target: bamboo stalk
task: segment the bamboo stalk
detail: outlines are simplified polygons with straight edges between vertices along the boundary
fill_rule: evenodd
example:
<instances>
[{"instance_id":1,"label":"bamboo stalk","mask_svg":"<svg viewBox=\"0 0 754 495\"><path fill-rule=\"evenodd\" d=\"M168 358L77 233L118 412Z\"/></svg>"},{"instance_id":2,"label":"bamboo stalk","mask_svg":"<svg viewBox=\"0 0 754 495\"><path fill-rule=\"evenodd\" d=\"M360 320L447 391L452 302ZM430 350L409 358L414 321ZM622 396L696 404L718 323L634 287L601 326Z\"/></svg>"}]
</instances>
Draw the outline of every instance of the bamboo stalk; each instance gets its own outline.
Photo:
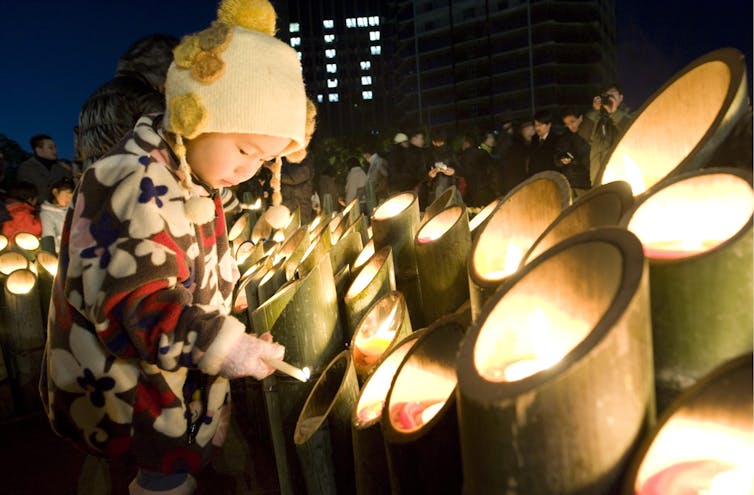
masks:
<instances>
[{"instance_id":1,"label":"bamboo stalk","mask_svg":"<svg viewBox=\"0 0 754 495\"><path fill-rule=\"evenodd\" d=\"M355 261L359 254L363 249L362 238L358 231L349 231L342 236L334 246L330 249L329 253L333 269L336 273L346 265L352 265Z\"/></svg>"},{"instance_id":2,"label":"bamboo stalk","mask_svg":"<svg viewBox=\"0 0 754 495\"><path fill-rule=\"evenodd\" d=\"M422 215L420 225L424 225L424 223L448 207L459 204L459 199L456 186L453 185L443 191L440 196L434 199L432 203L426 208L424 214Z\"/></svg>"},{"instance_id":3,"label":"bamboo stalk","mask_svg":"<svg viewBox=\"0 0 754 495\"><path fill-rule=\"evenodd\" d=\"M254 244L250 241L245 241L241 243L236 251L235 257L239 272L243 276L249 268L256 264L261 259L265 256L265 251L263 243Z\"/></svg>"},{"instance_id":4,"label":"bamboo stalk","mask_svg":"<svg viewBox=\"0 0 754 495\"><path fill-rule=\"evenodd\" d=\"M310 239L307 227L302 226L289 236L275 255L275 259L280 259L284 258L282 269L287 280L291 280L302 258L306 252L310 244Z\"/></svg>"},{"instance_id":5,"label":"bamboo stalk","mask_svg":"<svg viewBox=\"0 0 754 495\"><path fill-rule=\"evenodd\" d=\"M16 248L21 253L29 260L32 262L34 261L37 253L40 249L40 241L38 237L28 232L19 232L14 236L13 243Z\"/></svg>"},{"instance_id":6,"label":"bamboo stalk","mask_svg":"<svg viewBox=\"0 0 754 495\"><path fill-rule=\"evenodd\" d=\"M518 270L524 254L542 233L571 202L572 192L569 184L562 174L551 171L545 171L534 175L511 190L496 208L473 244L469 261L469 283L472 318L476 319L484 303L504 280Z\"/></svg>"},{"instance_id":7,"label":"bamboo stalk","mask_svg":"<svg viewBox=\"0 0 754 495\"><path fill-rule=\"evenodd\" d=\"M8 238L4 235L0 234L0 254L6 250L9 246L9 242Z\"/></svg>"},{"instance_id":8,"label":"bamboo stalk","mask_svg":"<svg viewBox=\"0 0 754 495\"><path fill-rule=\"evenodd\" d=\"M442 318L431 325L408 351L396 372L385 400L384 410L380 422L384 436L392 493L461 493L461 462L458 444L458 421L456 417L455 390L457 381L455 370L457 352L470 318L468 308L464 311ZM420 421L408 412L409 406L431 403L436 413L423 415ZM409 425L403 420L410 419L418 421Z\"/></svg>"},{"instance_id":9,"label":"bamboo stalk","mask_svg":"<svg viewBox=\"0 0 754 495\"><path fill-rule=\"evenodd\" d=\"M257 292L259 305L261 305L273 296L286 282L286 276L283 267L285 260L284 258L277 261L273 261L273 265L267 270L259 281L257 288Z\"/></svg>"},{"instance_id":10,"label":"bamboo stalk","mask_svg":"<svg viewBox=\"0 0 754 495\"><path fill-rule=\"evenodd\" d=\"M233 254L236 255L241 244L251 239L252 228L254 224L251 222L251 218L247 214L243 214L238 217L228 232L228 238Z\"/></svg>"},{"instance_id":11,"label":"bamboo stalk","mask_svg":"<svg viewBox=\"0 0 754 495\"><path fill-rule=\"evenodd\" d=\"M371 495L390 494L390 478L382 431L380 424L385 400L396 372L409 350L426 330L420 329L410 334L396 344L384 355L384 359L375 367L375 371L367 378L360 392L351 420L356 486L356 494L361 495Z\"/></svg>"},{"instance_id":12,"label":"bamboo stalk","mask_svg":"<svg viewBox=\"0 0 754 495\"><path fill-rule=\"evenodd\" d=\"M37 254L36 261L36 266L40 304L43 325L46 329L53 284L54 279L57 273L58 263L58 258L53 254L45 251L41 251Z\"/></svg>"},{"instance_id":13,"label":"bamboo stalk","mask_svg":"<svg viewBox=\"0 0 754 495\"><path fill-rule=\"evenodd\" d=\"M658 407L661 411L683 390L722 363L740 354L752 352L751 323L754 316L752 305L752 221L754 209L754 195L751 171L725 168L711 168L681 174L662 182L642 195L621 221L621 225L633 232L641 239L649 262L655 374ZM675 251L663 251L662 246L672 241L679 243Z\"/></svg>"},{"instance_id":14,"label":"bamboo stalk","mask_svg":"<svg viewBox=\"0 0 754 495\"><path fill-rule=\"evenodd\" d=\"M371 238L364 246L364 247L357 257L352 265L352 272L355 276L374 254L375 252L374 242Z\"/></svg>"},{"instance_id":15,"label":"bamboo stalk","mask_svg":"<svg viewBox=\"0 0 754 495\"><path fill-rule=\"evenodd\" d=\"M475 240L479 232L483 230L484 226L489 219L492 213L499 205L502 201L502 197L496 199L489 203L484 207L469 220L469 228L472 236L472 240Z\"/></svg>"},{"instance_id":16,"label":"bamboo stalk","mask_svg":"<svg viewBox=\"0 0 754 495\"><path fill-rule=\"evenodd\" d=\"M368 231L368 221L365 216L360 214L344 231L341 237L345 236L350 232L355 231L359 233L361 238L362 244L367 243L370 239Z\"/></svg>"},{"instance_id":17,"label":"bamboo stalk","mask_svg":"<svg viewBox=\"0 0 754 495\"><path fill-rule=\"evenodd\" d=\"M416 235L415 243L423 316L424 322L433 322L442 316L453 312L469 299L469 288L467 272L468 257L471 249L471 241L467 214L464 207L456 205L441 211L425 222Z\"/></svg>"},{"instance_id":18,"label":"bamboo stalk","mask_svg":"<svg viewBox=\"0 0 754 495\"><path fill-rule=\"evenodd\" d=\"M571 237L548 250L510 278L485 305L482 313L468 330L457 359L459 428L465 493L499 493L501 488L515 486L518 493L541 494L611 493L637 440L654 419L651 331L647 266L638 239L623 228L599 228Z\"/></svg>"},{"instance_id":19,"label":"bamboo stalk","mask_svg":"<svg viewBox=\"0 0 754 495\"><path fill-rule=\"evenodd\" d=\"M333 359L324 371L310 393L299 415L294 435L294 441L302 468L308 495L320 494L327 495L336 493L345 494L355 493L353 454L350 420L359 390L358 383L349 351L344 350Z\"/></svg>"},{"instance_id":20,"label":"bamboo stalk","mask_svg":"<svg viewBox=\"0 0 754 495\"><path fill-rule=\"evenodd\" d=\"M358 323L371 305L381 297L396 289L392 252L390 246L385 246L375 253L361 270L354 278L343 299L346 310L347 319L345 328L347 329L345 335L346 341L350 341Z\"/></svg>"},{"instance_id":21,"label":"bamboo stalk","mask_svg":"<svg viewBox=\"0 0 754 495\"><path fill-rule=\"evenodd\" d=\"M304 277L317 266L323 256L329 255L331 247L329 229L322 230L320 235L313 239L303 256L296 270L298 273L299 278Z\"/></svg>"}]
</instances>

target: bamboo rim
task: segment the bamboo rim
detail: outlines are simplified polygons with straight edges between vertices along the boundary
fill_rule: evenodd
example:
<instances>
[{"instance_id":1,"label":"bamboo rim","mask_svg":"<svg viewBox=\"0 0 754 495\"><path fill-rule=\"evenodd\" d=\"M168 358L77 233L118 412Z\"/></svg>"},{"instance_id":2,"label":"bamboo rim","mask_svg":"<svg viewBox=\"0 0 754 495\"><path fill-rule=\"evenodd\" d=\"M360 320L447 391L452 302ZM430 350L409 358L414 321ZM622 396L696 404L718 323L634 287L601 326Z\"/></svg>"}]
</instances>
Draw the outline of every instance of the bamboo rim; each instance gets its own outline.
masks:
<instances>
[{"instance_id":1,"label":"bamboo rim","mask_svg":"<svg viewBox=\"0 0 754 495\"><path fill-rule=\"evenodd\" d=\"M475 215L469 220L469 228L471 233L474 234L476 233L477 229L482 230L484 225L489 218L492 213L499 205L502 201L502 198L497 198L489 203L485 206Z\"/></svg>"},{"instance_id":2,"label":"bamboo rim","mask_svg":"<svg viewBox=\"0 0 754 495\"><path fill-rule=\"evenodd\" d=\"M13 240L15 245L20 249L24 251L29 253L33 253L39 250L40 246L40 241L38 237L30 233L26 232L20 232L15 235Z\"/></svg>"},{"instance_id":3,"label":"bamboo rim","mask_svg":"<svg viewBox=\"0 0 754 495\"><path fill-rule=\"evenodd\" d=\"M15 270L28 268L29 264L28 259L20 253L13 251L6 251L0 255L0 274L7 276L11 274Z\"/></svg>"},{"instance_id":4,"label":"bamboo rim","mask_svg":"<svg viewBox=\"0 0 754 495\"><path fill-rule=\"evenodd\" d=\"M359 232L352 230L345 233L331 249L329 253L333 269L336 273L346 265L353 265L356 260L363 249L362 239Z\"/></svg>"},{"instance_id":5,"label":"bamboo rim","mask_svg":"<svg viewBox=\"0 0 754 495\"><path fill-rule=\"evenodd\" d=\"M374 242L371 238L364 246L364 247L357 257L352 265L352 271L356 273L365 265L374 254L375 250Z\"/></svg>"},{"instance_id":6,"label":"bamboo rim","mask_svg":"<svg viewBox=\"0 0 754 495\"><path fill-rule=\"evenodd\" d=\"M28 294L35 288L37 281L37 277L32 271L26 268L25 268L15 270L9 274L5 282L5 288L8 293L15 295L23 295Z\"/></svg>"},{"instance_id":7,"label":"bamboo rim","mask_svg":"<svg viewBox=\"0 0 754 495\"><path fill-rule=\"evenodd\" d=\"M0 252L4 251L9 245L9 241L7 237L4 235L0 234Z\"/></svg>"},{"instance_id":8,"label":"bamboo rim","mask_svg":"<svg viewBox=\"0 0 754 495\"><path fill-rule=\"evenodd\" d=\"M358 323L371 305L381 296L395 290L396 286L392 250L389 246L385 246L374 254L367 263L354 277L343 298L343 302L348 322L348 330L347 337L349 341Z\"/></svg>"},{"instance_id":9,"label":"bamboo rim","mask_svg":"<svg viewBox=\"0 0 754 495\"><path fill-rule=\"evenodd\" d=\"M443 191L425 210L424 214L421 219L421 226L443 210L453 205L457 204L457 188L453 185Z\"/></svg>"},{"instance_id":10,"label":"bamboo rim","mask_svg":"<svg viewBox=\"0 0 754 495\"><path fill-rule=\"evenodd\" d=\"M40 275L45 272L52 278L56 277L58 266L58 257L51 253L43 251L38 253L36 259L36 263L44 270L36 269Z\"/></svg>"},{"instance_id":11,"label":"bamboo rim","mask_svg":"<svg viewBox=\"0 0 754 495\"><path fill-rule=\"evenodd\" d=\"M747 91L745 58L741 52L732 48L724 48L709 53L693 61L677 73L648 99L636 113L628 128L612 150L609 158L598 173L597 185L617 180L625 180L632 184L633 195L638 196L649 188L675 173L699 168L726 137L747 109Z\"/></svg>"}]
</instances>

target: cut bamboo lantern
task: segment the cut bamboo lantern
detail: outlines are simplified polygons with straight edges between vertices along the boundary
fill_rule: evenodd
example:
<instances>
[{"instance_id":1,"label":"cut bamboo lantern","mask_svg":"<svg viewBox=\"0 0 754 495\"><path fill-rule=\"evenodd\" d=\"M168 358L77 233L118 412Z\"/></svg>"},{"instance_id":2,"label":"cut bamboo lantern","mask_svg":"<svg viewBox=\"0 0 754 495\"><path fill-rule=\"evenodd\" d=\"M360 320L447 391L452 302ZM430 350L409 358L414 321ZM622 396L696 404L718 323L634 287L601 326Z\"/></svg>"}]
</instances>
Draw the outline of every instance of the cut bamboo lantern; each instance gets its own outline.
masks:
<instances>
[{"instance_id":1,"label":"cut bamboo lantern","mask_svg":"<svg viewBox=\"0 0 754 495\"><path fill-rule=\"evenodd\" d=\"M37 253L40 249L40 239L36 236L27 232L18 232L13 239L13 243L18 250L31 261L34 261Z\"/></svg>"},{"instance_id":2,"label":"cut bamboo lantern","mask_svg":"<svg viewBox=\"0 0 754 495\"><path fill-rule=\"evenodd\" d=\"M265 256L264 243L253 244L251 241L245 241L241 243L236 251L235 258L240 274L245 274L249 268L256 264L261 259Z\"/></svg>"},{"instance_id":3,"label":"cut bamboo lantern","mask_svg":"<svg viewBox=\"0 0 754 495\"><path fill-rule=\"evenodd\" d=\"M565 177L557 172L545 171L534 175L511 190L492 213L473 244L469 260L468 271L472 319L476 319L480 312L483 304L503 281L517 271L526 252L536 240L571 202L572 191Z\"/></svg>"},{"instance_id":4,"label":"cut bamboo lantern","mask_svg":"<svg viewBox=\"0 0 754 495\"><path fill-rule=\"evenodd\" d=\"M353 265L353 264L363 249L362 237L358 231L347 231L330 250L329 253L333 269L336 273L346 265Z\"/></svg>"},{"instance_id":5,"label":"cut bamboo lantern","mask_svg":"<svg viewBox=\"0 0 754 495\"><path fill-rule=\"evenodd\" d=\"M595 229L572 237L549 249L508 280L486 303L479 318L470 327L458 356L458 413L465 493L505 493L512 486L518 494L610 494L638 437L654 416L648 275L640 241L628 231L616 227Z\"/></svg>"},{"instance_id":6,"label":"cut bamboo lantern","mask_svg":"<svg viewBox=\"0 0 754 495\"><path fill-rule=\"evenodd\" d=\"M36 267L40 305L42 317L43 327L46 328L54 279L57 273L58 263L58 258L53 254L45 251L41 251L37 253L36 262Z\"/></svg>"},{"instance_id":7,"label":"cut bamboo lantern","mask_svg":"<svg viewBox=\"0 0 754 495\"><path fill-rule=\"evenodd\" d=\"M368 220L364 215L359 215L353 223L352 223L344 230L343 235L345 235L352 231L355 231L359 233L363 244L367 243L371 237L369 233Z\"/></svg>"},{"instance_id":8,"label":"cut bamboo lantern","mask_svg":"<svg viewBox=\"0 0 754 495\"><path fill-rule=\"evenodd\" d=\"M13 271L4 281L4 303L2 309L2 339L0 343L10 356L10 363L6 363L12 370L11 376L14 383L16 406L30 411L38 401L38 385L45 339L36 276L31 270L24 268Z\"/></svg>"},{"instance_id":9,"label":"cut bamboo lantern","mask_svg":"<svg viewBox=\"0 0 754 495\"><path fill-rule=\"evenodd\" d=\"M371 495L390 494L390 479L382 431L380 424L384 404L396 371L411 347L426 330L422 329L412 333L389 349L384 358L376 367L374 372L366 380L361 390L351 419L356 489L357 495Z\"/></svg>"},{"instance_id":10,"label":"cut bamboo lantern","mask_svg":"<svg viewBox=\"0 0 754 495\"><path fill-rule=\"evenodd\" d=\"M383 358L395 344L403 340L412 330L407 308L402 293L395 291L382 297L373 304L358 323L352 340L350 344L355 370L360 382L363 383L373 369L377 367Z\"/></svg>"},{"instance_id":11,"label":"cut bamboo lantern","mask_svg":"<svg viewBox=\"0 0 754 495\"><path fill-rule=\"evenodd\" d=\"M346 229L356 222L361 215L358 198L355 198L340 212L335 216L331 222L330 226L333 240L338 240L345 233Z\"/></svg>"},{"instance_id":12,"label":"cut bamboo lantern","mask_svg":"<svg viewBox=\"0 0 754 495\"><path fill-rule=\"evenodd\" d=\"M269 267L259 281L257 288L258 303L260 305L272 297L286 282L286 278L284 269L285 257L276 261L273 260L273 265Z\"/></svg>"},{"instance_id":13,"label":"cut bamboo lantern","mask_svg":"<svg viewBox=\"0 0 754 495\"><path fill-rule=\"evenodd\" d=\"M415 243L423 316L423 321L430 323L442 316L453 312L469 299L469 288L467 272L468 258L471 247L471 240L467 214L464 207L455 205L441 211L425 222L416 235Z\"/></svg>"},{"instance_id":14,"label":"cut bamboo lantern","mask_svg":"<svg viewBox=\"0 0 754 495\"><path fill-rule=\"evenodd\" d=\"M299 416L294 436L294 441L302 469L308 495L352 494L355 490L353 455L350 420L359 391L359 386L349 351L345 350L336 356L324 371L310 393Z\"/></svg>"},{"instance_id":15,"label":"cut bamboo lantern","mask_svg":"<svg viewBox=\"0 0 754 495\"><path fill-rule=\"evenodd\" d=\"M9 242L8 238L4 235L0 234L0 254L6 250L9 246Z\"/></svg>"},{"instance_id":16,"label":"cut bamboo lantern","mask_svg":"<svg viewBox=\"0 0 754 495\"><path fill-rule=\"evenodd\" d=\"M481 232L489 219L492 213L499 205L502 201L502 197L496 199L489 203L484 207L469 220L469 228L473 240L475 239L479 232Z\"/></svg>"},{"instance_id":17,"label":"cut bamboo lantern","mask_svg":"<svg viewBox=\"0 0 754 495\"><path fill-rule=\"evenodd\" d=\"M352 272L355 276L360 270L375 253L374 242L371 238L364 246L364 247L357 257L352 265Z\"/></svg>"},{"instance_id":18,"label":"cut bamboo lantern","mask_svg":"<svg viewBox=\"0 0 754 495\"><path fill-rule=\"evenodd\" d=\"M314 238L301 259L296 270L298 274L298 278L302 278L315 268L323 256L329 256L330 249L333 247L330 242L329 230L325 229L320 233L322 234Z\"/></svg>"},{"instance_id":19,"label":"cut bamboo lantern","mask_svg":"<svg viewBox=\"0 0 754 495\"><path fill-rule=\"evenodd\" d=\"M639 448L625 477L623 495L707 494L712 495L748 495L754 492L754 440L752 362L752 354L731 360L715 369L678 397L666 411Z\"/></svg>"},{"instance_id":20,"label":"cut bamboo lantern","mask_svg":"<svg viewBox=\"0 0 754 495\"><path fill-rule=\"evenodd\" d=\"M351 339L358 323L371 305L381 297L395 290L396 286L391 246L385 246L375 253L361 270L354 278L343 299L347 319L345 327L347 328L345 335L347 342Z\"/></svg>"},{"instance_id":21,"label":"cut bamboo lantern","mask_svg":"<svg viewBox=\"0 0 754 495\"><path fill-rule=\"evenodd\" d=\"M457 382L455 370L457 353L471 314L467 311L442 318L428 327L407 353L396 372L385 400L384 410L380 422L384 436L392 493L461 493L461 463L458 439L458 423L456 415L455 390Z\"/></svg>"},{"instance_id":22,"label":"cut bamboo lantern","mask_svg":"<svg viewBox=\"0 0 754 495\"><path fill-rule=\"evenodd\" d=\"M256 222L256 216L252 219L248 214L244 213L235 221L228 232L228 240L234 255L236 255L241 244L248 241L252 238L252 228Z\"/></svg>"},{"instance_id":23,"label":"cut bamboo lantern","mask_svg":"<svg viewBox=\"0 0 754 495\"><path fill-rule=\"evenodd\" d=\"M661 410L685 388L723 362L742 353L752 353L752 298L752 215L754 211L754 195L751 184L751 172L738 169L712 168L681 174L664 181L646 192L620 222L641 239L650 267L655 370L658 406Z\"/></svg>"},{"instance_id":24,"label":"cut bamboo lantern","mask_svg":"<svg viewBox=\"0 0 754 495\"><path fill-rule=\"evenodd\" d=\"M604 185L595 187L577 198L572 205L563 210L560 214L533 244L524 257L525 264L559 242L569 237L593 228L618 225L623 216L633 203L633 195L629 184L624 181L617 181Z\"/></svg>"},{"instance_id":25,"label":"cut bamboo lantern","mask_svg":"<svg viewBox=\"0 0 754 495\"><path fill-rule=\"evenodd\" d=\"M4 251L0 256L0 279L1 282L2 280L16 270L29 268L29 260L22 254L15 251Z\"/></svg>"},{"instance_id":26,"label":"cut bamboo lantern","mask_svg":"<svg viewBox=\"0 0 754 495\"><path fill-rule=\"evenodd\" d=\"M298 228L295 232L290 235L275 254L275 260L285 260L282 269L285 274L286 280L292 280L294 276L296 269L307 250L310 244L310 239L307 227L303 226Z\"/></svg>"},{"instance_id":27,"label":"cut bamboo lantern","mask_svg":"<svg viewBox=\"0 0 754 495\"><path fill-rule=\"evenodd\" d=\"M595 184L602 184L617 180L624 180L630 183L635 197L670 175L702 167L747 111L748 102L745 59L742 53L732 48L724 48L707 54L693 61L677 73L663 86L652 95L637 112L628 128L611 152L610 157L600 171Z\"/></svg>"},{"instance_id":28,"label":"cut bamboo lantern","mask_svg":"<svg viewBox=\"0 0 754 495\"><path fill-rule=\"evenodd\" d=\"M421 226L433 217L448 207L459 204L457 189L455 186L451 186L443 191L437 198L435 198L425 210L421 218Z\"/></svg>"},{"instance_id":29,"label":"cut bamboo lantern","mask_svg":"<svg viewBox=\"0 0 754 495\"><path fill-rule=\"evenodd\" d=\"M395 271L396 286L404 295L412 321L412 325L416 328L422 327L421 296L419 286L414 239L420 223L419 203L416 194L409 192L404 192L393 195L377 208L373 215L371 225L373 232L374 247L377 252L384 247L390 245L392 249Z\"/></svg>"}]
</instances>

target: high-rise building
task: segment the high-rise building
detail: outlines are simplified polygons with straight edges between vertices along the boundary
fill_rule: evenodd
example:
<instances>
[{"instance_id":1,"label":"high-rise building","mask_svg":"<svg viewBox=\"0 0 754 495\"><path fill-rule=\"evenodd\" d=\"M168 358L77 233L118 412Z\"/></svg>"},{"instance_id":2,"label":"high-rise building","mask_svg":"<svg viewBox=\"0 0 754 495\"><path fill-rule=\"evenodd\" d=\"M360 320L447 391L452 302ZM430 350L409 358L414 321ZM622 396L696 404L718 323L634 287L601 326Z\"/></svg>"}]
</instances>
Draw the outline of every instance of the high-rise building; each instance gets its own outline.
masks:
<instances>
[{"instance_id":1,"label":"high-rise building","mask_svg":"<svg viewBox=\"0 0 754 495\"><path fill-rule=\"evenodd\" d=\"M399 89L398 109L404 121L456 130L469 126L498 128L503 111L519 118L530 117L536 110L548 109L558 114L564 107L588 108L601 85L611 82L616 76L615 1L609 0L399 0L397 4L399 72L403 76Z\"/></svg>"},{"instance_id":2,"label":"high-rise building","mask_svg":"<svg viewBox=\"0 0 754 495\"><path fill-rule=\"evenodd\" d=\"M297 50L301 58L308 95L318 106L318 135L331 136L365 135L374 134L387 127L392 118L393 93L390 89L396 87L392 67L386 60L386 54L394 54L395 23L385 23L386 3L376 0L345 1L341 0L289 0L278 2L278 36Z\"/></svg>"}]
</instances>

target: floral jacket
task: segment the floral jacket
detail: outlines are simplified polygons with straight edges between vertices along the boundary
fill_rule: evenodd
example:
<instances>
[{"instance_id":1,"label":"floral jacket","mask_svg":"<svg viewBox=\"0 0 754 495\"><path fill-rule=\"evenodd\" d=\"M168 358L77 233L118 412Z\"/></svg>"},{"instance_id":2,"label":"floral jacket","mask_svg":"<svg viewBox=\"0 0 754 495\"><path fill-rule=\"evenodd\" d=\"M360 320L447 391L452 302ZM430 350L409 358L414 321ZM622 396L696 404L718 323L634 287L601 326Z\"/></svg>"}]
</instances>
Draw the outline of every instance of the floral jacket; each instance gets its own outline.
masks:
<instances>
[{"instance_id":1,"label":"floral jacket","mask_svg":"<svg viewBox=\"0 0 754 495\"><path fill-rule=\"evenodd\" d=\"M208 461L214 444L220 446L230 409L228 380L217 374L232 345L246 328L229 315L231 294L239 273L229 251L224 216L217 191L211 190L216 209L215 221L195 226L184 215L185 190L181 186L178 164L162 135L160 116L143 116L117 149L93 165L84 174L66 218L62 236L58 276L55 281L48 323L48 334L40 390L53 429L94 455L121 459L149 470L164 472L194 472Z\"/></svg>"}]
</instances>

